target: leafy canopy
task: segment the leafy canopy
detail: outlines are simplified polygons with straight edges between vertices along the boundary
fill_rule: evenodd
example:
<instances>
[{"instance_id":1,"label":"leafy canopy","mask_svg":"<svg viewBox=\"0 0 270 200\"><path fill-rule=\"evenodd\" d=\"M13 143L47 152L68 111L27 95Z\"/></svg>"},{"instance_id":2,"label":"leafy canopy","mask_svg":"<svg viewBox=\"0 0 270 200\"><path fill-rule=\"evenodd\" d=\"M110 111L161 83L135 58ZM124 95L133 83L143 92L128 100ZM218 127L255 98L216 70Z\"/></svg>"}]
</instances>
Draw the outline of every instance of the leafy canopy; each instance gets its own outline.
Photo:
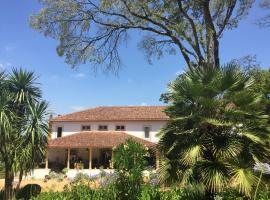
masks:
<instances>
[{"instance_id":1,"label":"leafy canopy","mask_svg":"<svg viewBox=\"0 0 270 200\"><path fill-rule=\"evenodd\" d=\"M119 49L120 45L129 41L129 31L138 31L143 33L139 46L146 54L150 62L152 57L160 58L165 53L173 54L180 53L189 67L193 64L211 63L219 67L219 40L225 31L236 27L241 19L246 16L254 1L255 0L175 0L171 1L165 0L102 0L98 1L94 0L40 0L43 7L38 14L31 16L30 20L31 26L45 35L59 40L57 51L60 56L65 56L66 62L74 66L83 63L90 63L96 65L103 65L105 70L115 70L119 67L120 63Z\"/></svg>"},{"instance_id":2,"label":"leafy canopy","mask_svg":"<svg viewBox=\"0 0 270 200\"><path fill-rule=\"evenodd\" d=\"M242 71L240 67L234 64L229 64L219 68L210 65L198 68L192 68L181 75L174 81L169 84L168 92L162 96L162 100L170 104L166 111L170 119L169 123L163 129L160 134L160 148L164 155L165 160L161 169L162 175L160 180L170 182L176 181L183 185L201 182L205 187L207 192L213 194L219 192L230 186L238 188L241 193L250 196L254 185L257 181L253 168L256 163L269 161L269 116L265 114L266 110L266 102L269 101L258 88L252 76Z\"/></svg>"}]
</instances>

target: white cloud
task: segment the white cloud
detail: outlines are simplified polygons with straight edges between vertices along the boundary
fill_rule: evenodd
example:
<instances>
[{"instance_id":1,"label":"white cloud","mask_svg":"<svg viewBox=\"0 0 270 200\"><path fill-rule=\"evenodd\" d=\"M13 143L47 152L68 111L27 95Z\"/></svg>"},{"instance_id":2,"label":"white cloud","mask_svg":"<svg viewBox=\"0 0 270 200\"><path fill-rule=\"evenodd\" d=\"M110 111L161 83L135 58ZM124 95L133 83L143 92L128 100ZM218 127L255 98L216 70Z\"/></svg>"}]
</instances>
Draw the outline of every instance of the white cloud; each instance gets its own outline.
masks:
<instances>
[{"instance_id":1,"label":"white cloud","mask_svg":"<svg viewBox=\"0 0 270 200\"><path fill-rule=\"evenodd\" d=\"M86 74L82 73L77 73L79 74L72 75L72 77L80 79L81 78L87 77L86 76Z\"/></svg>"},{"instance_id":2,"label":"white cloud","mask_svg":"<svg viewBox=\"0 0 270 200\"><path fill-rule=\"evenodd\" d=\"M80 111L85 109L85 107L83 106L70 106L68 107L74 111Z\"/></svg>"},{"instance_id":3,"label":"white cloud","mask_svg":"<svg viewBox=\"0 0 270 200\"><path fill-rule=\"evenodd\" d=\"M55 80L59 79L59 76L57 75L52 75L51 74L50 79Z\"/></svg>"},{"instance_id":4,"label":"white cloud","mask_svg":"<svg viewBox=\"0 0 270 200\"><path fill-rule=\"evenodd\" d=\"M6 52L10 52L16 49L16 46L12 45L6 45L4 48Z\"/></svg>"},{"instance_id":5,"label":"white cloud","mask_svg":"<svg viewBox=\"0 0 270 200\"><path fill-rule=\"evenodd\" d=\"M12 66L12 63L8 62L0 62L0 69L3 70Z\"/></svg>"},{"instance_id":6,"label":"white cloud","mask_svg":"<svg viewBox=\"0 0 270 200\"><path fill-rule=\"evenodd\" d=\"M149 105L145 102L143 102L139 105L144 106L146 106Z\"/></svg>"},{"instance_id":7,"label":"white cloud","mask_svg":"<svg viewBox=\"0 0 270 200\"><path fill-rule=\"evenodd\" d=\"M1 62L0 64L0 70L4 70L5 68L3 64Z\"/></svg>"}]
</instances>

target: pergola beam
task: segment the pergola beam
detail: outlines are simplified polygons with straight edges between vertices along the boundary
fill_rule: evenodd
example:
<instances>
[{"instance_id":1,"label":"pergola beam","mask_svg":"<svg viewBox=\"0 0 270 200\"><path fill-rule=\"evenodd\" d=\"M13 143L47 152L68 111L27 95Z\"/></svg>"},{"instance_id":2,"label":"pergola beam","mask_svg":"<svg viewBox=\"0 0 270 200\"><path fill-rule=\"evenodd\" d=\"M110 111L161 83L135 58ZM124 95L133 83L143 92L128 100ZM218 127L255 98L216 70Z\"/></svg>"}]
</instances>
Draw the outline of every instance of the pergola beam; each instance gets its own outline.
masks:
<instances>
[{"instance_id":1,"label":"pergola beam","mask_svg":"<svg viewBox=\"0 0 270 200\"><path fill-rule=\"evenodd\" d=\"M48 169L48 150L47 148L46 156L45 165L45 169Z\"/></svg>"}]
</instances>

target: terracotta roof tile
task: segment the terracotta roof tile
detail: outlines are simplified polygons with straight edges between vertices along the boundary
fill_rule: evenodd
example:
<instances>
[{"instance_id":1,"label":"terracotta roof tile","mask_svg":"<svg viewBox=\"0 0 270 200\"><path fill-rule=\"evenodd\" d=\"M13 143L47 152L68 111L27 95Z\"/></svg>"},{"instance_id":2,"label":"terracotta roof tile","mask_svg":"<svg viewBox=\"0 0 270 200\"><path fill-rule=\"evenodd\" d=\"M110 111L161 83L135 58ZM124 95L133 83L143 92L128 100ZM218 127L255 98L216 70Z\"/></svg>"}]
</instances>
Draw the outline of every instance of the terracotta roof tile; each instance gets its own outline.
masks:
<instances>
[{"instance_id":1,"label":"terracotta roof tile","mask_svg":"<svg viewBox=\"0 0 270 200\"><path fill-rule=\"evenodd\" d=\"M49 121L56 122L66 122L81 121L79 122L86 121L137 121L150 120L159 121L168 120L168 116L162 111L167 107L165 106L116 106L112 107L99 107L88 109L86 110L65 115L56 117Z\"/></svg>"},{"instance_id":2,"label":"terracotta roof tile","mask_svg":"<svg viewBox=\"0 0 270 200\"><path fill-rule=\"evenodd\" d=\"M131 135L124 132L112 131L89 131L87 132L81 132L58 138L49 140L48 143L48 147L50 148L57 147L68 148L66 147L73 148L86 148L90 147L103 148L109 148L117 146L120 144L125 143L127 139L131 138L135 140L135 141L144 145L148 147L152 147L156 145L156 144L151 142Z\"/></svg>"}]
</instances>

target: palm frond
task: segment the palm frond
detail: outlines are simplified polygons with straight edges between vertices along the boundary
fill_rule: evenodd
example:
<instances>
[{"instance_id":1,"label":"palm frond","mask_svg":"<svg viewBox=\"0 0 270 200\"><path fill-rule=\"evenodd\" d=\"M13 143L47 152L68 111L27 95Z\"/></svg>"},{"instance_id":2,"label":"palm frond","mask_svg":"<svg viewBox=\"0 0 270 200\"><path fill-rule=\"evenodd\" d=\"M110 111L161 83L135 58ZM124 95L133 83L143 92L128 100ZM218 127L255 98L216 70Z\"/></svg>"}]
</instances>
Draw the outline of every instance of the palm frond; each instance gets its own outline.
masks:
<instances>
[{"instance_id":1,"label":"palm frond","mask_svg":"<svg viewBox=\"0 0 270 200\"><path fill-rule=\"evenodd\" d=\"M228 182L229 178L228 173L228 166L224 163L217 160L215 161L205 161L207 160L200 162L199 167L199 168L201 171L201 180L204 184L207 189L212 192L219 192L223 190L226 186Z\"/></svg>"},{"instance_id":2,"label":"palm frond","mask_svg":"<svg viewBox=\"0 0 270 200\"><path fill-rule=\"evenodd\" d=\"M258 180L258 177L255 176L252 170L252 169L235 168L233 169L232 169L230 173L231 173L232 177L230 181L232 185L238 188L239 192L245 194L245 195L250 197L254 185L256 185Z\"/></svg>"},{"instance_id":3,"label":"palm frond","mask_svg":"<svg viewBox=\"0 0 270 200\"><path fill-rule=\"evenodd\" d=\"M193 165L199 160L200 160L202 153L202 147L200 145L196 145L194 146L189 148L185 150L183 154L181 156L180 161L185 165L190 166L188 165Z\"/></svg>"}]
</instances>

